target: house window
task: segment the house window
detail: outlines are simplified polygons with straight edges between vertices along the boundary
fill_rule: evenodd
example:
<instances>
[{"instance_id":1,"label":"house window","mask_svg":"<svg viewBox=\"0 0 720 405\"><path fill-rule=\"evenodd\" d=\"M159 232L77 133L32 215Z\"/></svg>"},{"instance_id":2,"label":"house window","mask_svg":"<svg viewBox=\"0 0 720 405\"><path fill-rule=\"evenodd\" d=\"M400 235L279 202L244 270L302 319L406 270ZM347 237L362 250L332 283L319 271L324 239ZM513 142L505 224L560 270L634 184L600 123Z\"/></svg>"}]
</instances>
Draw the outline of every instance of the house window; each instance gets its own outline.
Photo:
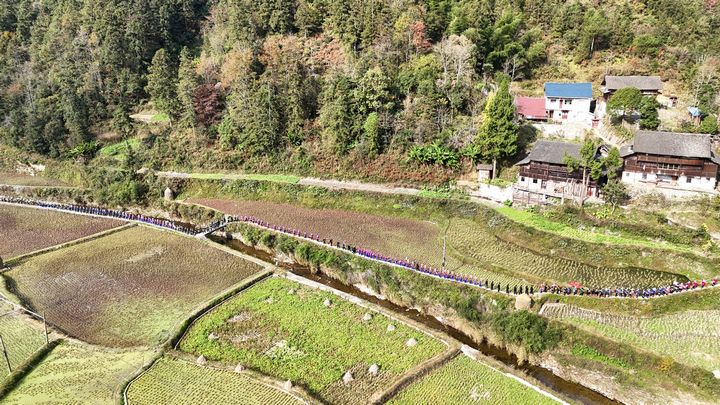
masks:
<instances>
[{"instance_id":1,"label":"house window","mask_svg":"<svg viewBox=\"0 0 720 405\"><path fill-rule=\"evenodd\" d=\"M551 97L550 102L553 103L557 102L558 99L556 98L552 98Z\"/></svg>"},{"instance_id":2,"label":"house window","mask_svg":"<svg viewBox=\"0 0 720 405\"><path fill-rule=\"evenodd\" d=\"M645 180L647 180L647 174L645 173L642 174L642 179Z\"/></svg>"},{"instance_id":3,"label":"house window","mask_svg":"<svg viewBox=\"0 0 720 405\"><path fill-rule=\"evenodd\" d=\"M658 167L659 169L670 170L677 170L681 167L680 166L679 164L659 163L658 162Z\"/></svg>"},{"instance_id":4,"label":"house window","mask_svg":"<svg viewBox=\"0 0 720 405\"><path fill-rule=\"evenodd\" d=\"M525 177L521 177L520 180L521 182L525 182Z\"/></svg>"},{"instance_id":5,"label":"house window","mask_svg":"<svg viewBox=\"0 0 720 405\"><path fill-rule=\"evenodd\" d=\"M537 179L533 179L532 182L533 184L537 184L538 179L537 181Z\"/></svg>"},{"instance_id":6,"label":"house window","mask_svg":"<svg viewBox=\"0 0 720 405\"><path fill-rule=\"evenodd\" d=\"M569 105L573 103L571 102L574 100L570 99L566 99L565 98L564 103Z\"/></svg>"},{"instance_id":7,"label":"house window","mask_svg":"<svg viewBox=\"0 0 720 405\"><path fill-rule=\"evenodd\" d=\"M691 183L692 181L691 177L687 176L689 177L686 177L686 181L687 183Z\"/></svg>"}]
</instances>

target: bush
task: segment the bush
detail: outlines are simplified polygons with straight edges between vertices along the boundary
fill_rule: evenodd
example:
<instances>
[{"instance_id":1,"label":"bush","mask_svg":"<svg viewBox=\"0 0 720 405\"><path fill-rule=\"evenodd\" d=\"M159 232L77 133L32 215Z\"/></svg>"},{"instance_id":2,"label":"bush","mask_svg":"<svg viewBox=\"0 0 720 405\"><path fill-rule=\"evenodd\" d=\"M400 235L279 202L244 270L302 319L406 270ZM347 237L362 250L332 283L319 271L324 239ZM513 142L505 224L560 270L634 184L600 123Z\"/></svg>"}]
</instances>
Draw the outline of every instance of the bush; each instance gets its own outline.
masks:
<instances>
[{"instance_id":1,"label":"bush","mask_svg":"<svg viewBox=\"0 0 720 405\"><path fill-rule=\"evenodd\" d=\"M559 342L561 335L559 329L549 326L547 321L534 314L527 311L518 311L511 313L503 312L496 314L492 321L493 328L506 342L514 344L521 344L532 353L539 353L549 348L553 347Z\"/></svg>"}]
</instances>

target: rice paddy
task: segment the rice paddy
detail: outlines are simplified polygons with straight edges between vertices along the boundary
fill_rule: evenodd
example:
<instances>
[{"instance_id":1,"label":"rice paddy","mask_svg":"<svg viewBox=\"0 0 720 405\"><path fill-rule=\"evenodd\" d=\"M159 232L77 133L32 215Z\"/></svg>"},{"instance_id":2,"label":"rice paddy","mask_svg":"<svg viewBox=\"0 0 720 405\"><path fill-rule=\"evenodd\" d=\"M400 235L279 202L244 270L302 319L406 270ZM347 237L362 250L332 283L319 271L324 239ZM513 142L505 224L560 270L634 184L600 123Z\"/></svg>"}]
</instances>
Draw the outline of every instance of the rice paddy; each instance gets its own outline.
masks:
<instances>
[{"instance_id":1,"label":"rice paddy","mask_svg":"<svg viewBox=\"0 0 720 405\"><path fill-rule=\"evenodd\" d=\"M116 347L153 346L164 341L195 308L218 294L261 270L261 267L187 237L143 227L134 227L104 237L34 257L3 274L10 290L29 306L46 315L48 322L68 334L90 343Z\"/></svg>"}]
</instances>

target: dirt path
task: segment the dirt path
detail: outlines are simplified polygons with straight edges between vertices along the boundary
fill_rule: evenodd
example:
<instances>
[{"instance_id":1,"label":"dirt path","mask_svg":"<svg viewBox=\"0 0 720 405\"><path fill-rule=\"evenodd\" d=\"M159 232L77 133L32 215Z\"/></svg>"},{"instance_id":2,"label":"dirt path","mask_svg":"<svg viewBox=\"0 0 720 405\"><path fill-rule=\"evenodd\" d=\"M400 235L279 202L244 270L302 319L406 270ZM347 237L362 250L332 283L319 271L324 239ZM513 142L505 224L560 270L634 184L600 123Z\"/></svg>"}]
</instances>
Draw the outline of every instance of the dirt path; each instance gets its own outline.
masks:
<instances>
[{"instance_id":1,"label":"dirt path","mask_svg":"<svg viewBox=\"0 0 720 405\"><path fill-rule=\"evenodd\" d=\"M296 184L307 186L321 187L333 190L341 190L358 191L397 195L420 196L423 190L417 188L407 187L400 187L384 184L355 181L321 179L317 178L306 177L300 179ZM158 177L185 179L210 177L214 179L227 180L238 180L247 179L249 175L237 174L209 174L193 173L170 171L160 171L155 173ZM470 201L495 207L501 205L476 195L469 194Z\"/></svg>"}]
</instances>

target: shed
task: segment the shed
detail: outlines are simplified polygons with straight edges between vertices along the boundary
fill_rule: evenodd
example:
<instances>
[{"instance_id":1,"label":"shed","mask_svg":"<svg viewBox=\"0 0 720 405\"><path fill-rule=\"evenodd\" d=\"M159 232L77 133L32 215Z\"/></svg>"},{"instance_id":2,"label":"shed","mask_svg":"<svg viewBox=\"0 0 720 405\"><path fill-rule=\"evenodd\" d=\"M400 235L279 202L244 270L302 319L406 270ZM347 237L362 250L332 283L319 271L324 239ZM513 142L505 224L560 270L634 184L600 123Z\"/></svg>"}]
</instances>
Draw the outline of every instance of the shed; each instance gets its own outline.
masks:
<instances>
[{"instance_id":1,"label":"shed","mask_svg":"<svg viewBox=\"0 0 720 405\"><path fill-rule=\"evenodd\" d=\"M478 174L478 178L481 182L485 180L488 180L492 178L493 166L492 164L486 164L482 163L477 165Z\"/></svg>"}]
</instances>

